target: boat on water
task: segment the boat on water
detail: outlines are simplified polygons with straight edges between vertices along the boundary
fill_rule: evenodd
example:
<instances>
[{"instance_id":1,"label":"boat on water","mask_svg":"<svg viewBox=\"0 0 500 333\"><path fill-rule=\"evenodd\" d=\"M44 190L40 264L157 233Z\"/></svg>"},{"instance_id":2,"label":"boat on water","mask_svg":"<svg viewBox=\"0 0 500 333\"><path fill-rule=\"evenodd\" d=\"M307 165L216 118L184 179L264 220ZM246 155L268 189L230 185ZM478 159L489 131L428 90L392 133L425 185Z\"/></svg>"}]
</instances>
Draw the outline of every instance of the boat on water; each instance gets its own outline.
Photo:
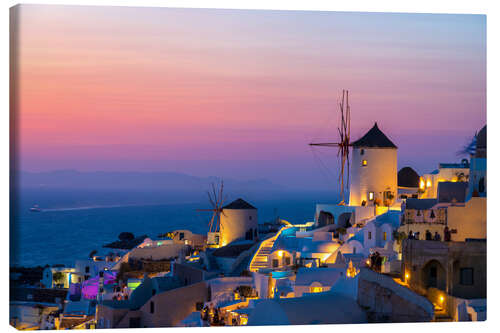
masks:
<instances>
[{"instance_id":1,"label":"boat on water","mask_svg":"<svg viewBox=\"0 0 500 333\"><path fill-rule=\"evenodd\" d=\"M30 211L33 212L41 212L41 211L40 207L36 204L34 206L30 208Z\"/></svg>"}]
</instances>

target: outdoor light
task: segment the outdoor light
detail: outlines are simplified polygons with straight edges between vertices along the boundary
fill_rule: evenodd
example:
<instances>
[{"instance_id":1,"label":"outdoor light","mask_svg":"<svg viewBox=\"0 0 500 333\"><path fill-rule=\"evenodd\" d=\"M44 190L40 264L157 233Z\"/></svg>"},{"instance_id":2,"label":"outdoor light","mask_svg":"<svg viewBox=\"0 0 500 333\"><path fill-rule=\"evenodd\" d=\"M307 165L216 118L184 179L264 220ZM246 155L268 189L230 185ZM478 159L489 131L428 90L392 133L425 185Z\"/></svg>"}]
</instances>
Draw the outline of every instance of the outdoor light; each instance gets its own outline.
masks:
<instances>
[{"instance_id":1,"label":"outdoor light","mask_svg":"<svg viewBox=\"0 0 500 333\"><path fill-rule=\"evenodd\" d=\"M422 189L422 191L425 187L425 183L423 179L421 177L419 185L420 189Z\"/></svg>"},{"instance_id":2,"label":"outdoor light","mask_svg":"<svg viewBox=\"0 0 500 333\"><path fill-rule=\"evenodd\" d=\"M366 166L367 164L367 160L363 160L362 163L363 166Z\"/></svg>"},{"instance_id":3,"label":"outdoor light","mask_svg":"<svg viewBox=\"0 0 500 333\"><path fill-rule=\"evenodd\" d=\"M440 303L443 303L444 302L444 298L442 294L439 298Z\"/></svg>"},{"instance_id":4,"label":"outdoor light","mask_svg":"<svg viewBox=\"0 0 500 333\"><path fill-rule=\"evenodd\" d=\"M405 275L405 279L409 279L409 273L406 273Z\"/></svg>"},{"instance_id":5,"label":"outdoor light","mask_svg":"<svg viewBox=\"0 0 500 333\"><path fill-rule=\"evenodd\" d=\"M432 185L432 183L430 179L428 180L427 181L426 186L429 187L433 186Z\"/></svg>"},{"instance_id":6,"label":"outdoor light","mask_svg":"<svg viewBox=\"0 0 500 333\"><path fill-rule=\"evenodd\" d=\"M277 254L278 254L279 257L282 257L283 255L283 251L281 250L279 250Z\"/></svg>"},{"instance_id":7,"label":"outdoor light","mask_svg":"<svg viewBox=\"0 0 500 333\"><path fill-rule=\"evenodd\" d=\"M369 192L369 199L370 201L374 199L374 192Z\"/></svg>"}]
</instances>

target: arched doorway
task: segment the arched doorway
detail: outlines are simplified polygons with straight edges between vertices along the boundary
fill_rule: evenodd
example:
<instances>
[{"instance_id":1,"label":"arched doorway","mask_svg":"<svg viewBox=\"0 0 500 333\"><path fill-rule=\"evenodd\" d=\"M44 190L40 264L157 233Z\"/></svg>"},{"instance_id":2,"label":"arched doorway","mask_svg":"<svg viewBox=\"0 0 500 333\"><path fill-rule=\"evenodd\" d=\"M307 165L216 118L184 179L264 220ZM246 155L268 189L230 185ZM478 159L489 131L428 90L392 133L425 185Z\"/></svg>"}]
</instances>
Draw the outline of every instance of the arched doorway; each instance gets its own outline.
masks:
<instances>
[{"instance_id":1,"label":"arched doorway","mask_svg":"<svg viewBox=\"0 0 500 333\"><path fill-rule=\"evenodd\" d=\"M431 260L423 267L422 272L422 281L425 288L429 288L433 287L442 290L446 290L446 272L444 268L439 261L435 260Z\"/></svg>"},{"instance_id":2,"label":"arched doorway","mask_svg":"<svg viewBox=\"0 0 500 333\"><path fill-rule=\"evenodd\" d=\"M334 217L330 212L320 211L320 213L318 219L318 226L321 227L332 224L335 222Z\"/></svg>"}]
</instances>

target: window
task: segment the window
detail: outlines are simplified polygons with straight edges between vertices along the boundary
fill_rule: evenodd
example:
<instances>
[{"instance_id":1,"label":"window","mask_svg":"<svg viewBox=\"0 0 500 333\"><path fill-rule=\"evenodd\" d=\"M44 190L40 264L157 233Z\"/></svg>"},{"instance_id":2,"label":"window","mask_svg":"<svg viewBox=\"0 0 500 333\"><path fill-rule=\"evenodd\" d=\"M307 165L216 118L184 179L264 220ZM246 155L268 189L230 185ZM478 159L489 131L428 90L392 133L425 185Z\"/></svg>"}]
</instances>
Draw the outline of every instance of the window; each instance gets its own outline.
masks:
<instances>
[{"instance_id":1,"label":"window","mask_svg":"<svg viewBox=\"0 0 500 333\"><path fill-rule=\"evenodd\" d=\"M356 254L357 249L355 248L357 247L353 247L353 254Z\"/></svg>"},{"instance_id":2,"label":"window","mask_svg":"<svg viewBox=\"0 0 500 333\"><path fill-rule=\"evenodd\" d=\"M479 181L478 188L478 189L480 193L484 193L485 191L485 180L483 176Z\"/></svg>"},{"instance_id":3,"label":"window","mask_svg":"<svg viewBox=\"0 0 500 333\"><path fill-rule=\"evenodd\" d=\"M150 313L153 314L155 310L155 304L152 300L150 303Z\"/></svg>"},{"instance_id":4,"label":"window","mask_svg":"<svg viewBox=\"0 0 500 333\"><path fill-rule=\"evenodd\" d=\"M474 284L473 273L474 272L473 268L461 268L460 271L460 284L463 285L472 285Z\"/></svg>"},{"instance_id":5,"label":"window","mask_svg":"<svg viewBox=\"0 0 500 333\"><path fill-rule=\"evenodd\" d=\"M153 297L156 293L156 289L152 289L152 295Z\"/></svg>"},{"instance_id":6,"label":"window","mask_svg":"<svg viewBox=\"0 0 500 333\"><path fill-rule=\"evenodd\" d=\"M204 302L196 302L196 311L202 311L204 307Z\"/></svg>"},{"instance_id":7,"label":"window","mask_svg":"<svg viewBox=\"0 0 500 333\"><path fill-rule=\"evenodd\" d=\"M249 220L252 220L252 216L249 216Z\"/></svg>"},{"instance_id":8,"label":"window","mask_svg":"<svg viewBox=\"0 0 500 333\"><path fill-rule=\"evenodd\" d=\"M85 273L89 273L90 268L88 267L90 266L86 266L85 269Z\"/></svg>"},{"instance_id":9,"label":"window","mask_svg":"<svg viewBox=\"0 0 500 333\"><path fill-rule=\"evenodd\" d=\"M186 235L182 232L180 233L179 234L179 240L183 240L185 236Z\"/></svg>"},{"instance_id":10,"label":"window","mask_svg":"<svg viewBox=\"0 0 500 333\"><path fill-rule=\"evenodd\" d=\"M365 152L364 149L361 149L360 151L360 155L364 155Z\"/></svg>"},{"instance_id":11,"label":"window","mask_svg":"<svg viewBox=\"0 0 500 333\"><path fill-rule=\"evenodd\" d=\"M323 288L321 287L312 287L311 285L310 290L310 292L313 293L318 293L323 291Z\"/></svg>"},{"instance_id":12,"label":"window","mask_svg":"<svg viewBox=\"0 0 500 333\"><path fill-rule=\"evenodd\" d=\"M383 232L383 240L386 241L387 239L387 232Z\"/></svg>"},{"instance_id":13,"label":"window","mask_svg":"<svg viewBox=\"0 0 500 333\"><path fill-rule=\"evenodd\" d=\"M368 160L364 159L362 161L362 166L367 166L367 161Z\"/></svg>"},{"instance_id":14,"label":"window","mask_svg":"<svg viewBox=\"0 0 500 333\"><path fill-rule=\"evenodd\" d=\"M286 265L290 265L291 261L291 258L287 256L286 258L285 256L285 263Z\"/></svg>"},{"instance_id":15,"label":"window","mask_svg":"<svg viewBox=\"0 0 500 333\"><path fill-rule=\"evenodd\" d=\"M278 267L279 264L278 259L273 259L272 262L272 266L274 267Z\"/></svg>"},{"instance_id":16,"label":"window","mask_svg":"<svg viewBox=\"0 0 500 333\"><path fill-rule=\"evenodd\" d=\"M371 240L372 238L372 233L370 230L368 233L368 239Z\"/></svg>"},{"instance_id":17,"label":"window","mask_svg":"<svg viewBox=\"0 0 500 333\"><path fill-rule=\"evenodd\" d=\"M374 199L374 192L369 192L369 193L368 197L370 201L373 201Z\"/></svg>"}]
</instances>

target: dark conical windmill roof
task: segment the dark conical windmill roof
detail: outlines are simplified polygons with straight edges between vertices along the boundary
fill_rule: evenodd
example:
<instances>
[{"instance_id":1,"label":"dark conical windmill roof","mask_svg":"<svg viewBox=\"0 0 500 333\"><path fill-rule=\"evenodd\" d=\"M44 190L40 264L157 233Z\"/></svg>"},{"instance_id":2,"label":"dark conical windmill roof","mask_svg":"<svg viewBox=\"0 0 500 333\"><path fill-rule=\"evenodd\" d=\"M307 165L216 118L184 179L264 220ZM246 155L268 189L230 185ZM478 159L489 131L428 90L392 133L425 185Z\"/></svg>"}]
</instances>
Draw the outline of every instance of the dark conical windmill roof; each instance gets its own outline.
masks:
<instances>
[{"instance_id":1,"label":"dark conical windmill roof","mask_svg":"<svg viewBox=\"0 0 500 333\"><path fill-rule=\"evenodd\" d=\"M240 198L238 198L238 199L223 207L221 208L226 209L256 209L256 208L247 202Z\"/></svg>"},{"instance_id":2,"label":"dark conical windmill roof","mask_svg":"<svg viewBox=\"0 0 500 333\"><path fill-rule=\"evenodd\" d=\"M415 170L410 167L405 167L400 170L399 171L397 176L398 182L398 186L403 187L419 187L420 176L418 174Z\"/></svg>"},{"instance_id":3,"label":"dark conical windmill roof","mask_svg":"<svg viewBox=\"0 0 500 333\"><path fill-rule=\"evenodd\" d=\"M398 148L378 127L377 123L375 122L374 126L362 137L356 141L352 143L352 147L363 147L384 148Z\"/></svg>"},{"instance_id":4,"label":"dark conical windmill roof","mask_svg":"<svg viewBox=\"0 0 500 333\"><path fill-rule=\"evenodd\" d=\"M476 146L478 148L486 148L486 140L487 136L486 129L486 124L479 132L477 135L477 139Z\"/></svg>"}]
</instances>

